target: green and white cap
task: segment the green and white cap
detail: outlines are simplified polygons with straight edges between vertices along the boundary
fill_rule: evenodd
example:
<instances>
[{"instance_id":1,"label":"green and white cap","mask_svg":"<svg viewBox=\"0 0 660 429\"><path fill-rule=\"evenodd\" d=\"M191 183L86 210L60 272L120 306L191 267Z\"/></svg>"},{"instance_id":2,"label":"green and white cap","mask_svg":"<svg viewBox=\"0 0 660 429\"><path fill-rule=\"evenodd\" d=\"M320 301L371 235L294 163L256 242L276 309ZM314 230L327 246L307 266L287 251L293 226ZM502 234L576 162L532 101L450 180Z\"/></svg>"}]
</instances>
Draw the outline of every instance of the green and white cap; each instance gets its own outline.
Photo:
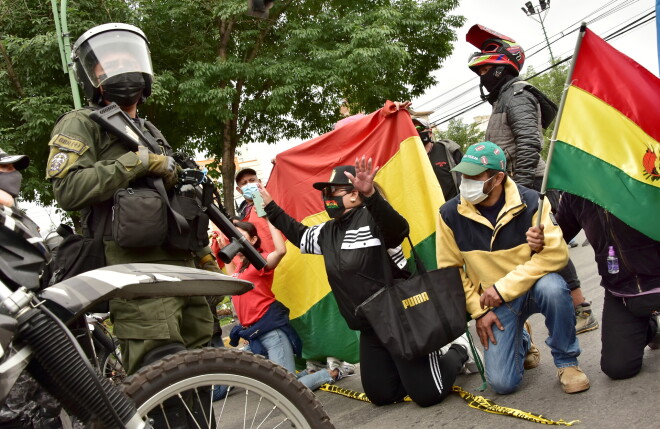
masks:
<instances>
[{"instance_id":1,"label":"green and white cap","mask_svg":"<svg viewBox=\"0 0 660 429\"><path fill-rule=\"evenodd\" d=\"M454 167L451 171L455 171L470 176L476 176L489 169L501 171L506 171L506 159L503 151L499 146L492 142L488 141L484 141L470 146L466 151L460 163Z\"/></svg>"}]
</instances>

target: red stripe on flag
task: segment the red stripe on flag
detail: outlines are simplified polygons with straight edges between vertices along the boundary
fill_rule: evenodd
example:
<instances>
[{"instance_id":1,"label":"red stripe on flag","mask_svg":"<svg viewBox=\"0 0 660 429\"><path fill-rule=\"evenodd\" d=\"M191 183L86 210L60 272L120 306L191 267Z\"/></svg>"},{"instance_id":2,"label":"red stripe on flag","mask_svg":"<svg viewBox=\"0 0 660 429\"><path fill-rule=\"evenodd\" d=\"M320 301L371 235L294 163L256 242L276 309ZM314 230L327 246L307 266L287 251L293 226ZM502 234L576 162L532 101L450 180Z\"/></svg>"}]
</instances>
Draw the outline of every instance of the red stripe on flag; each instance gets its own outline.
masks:
<instances>
[{"instance_id":1,"label":"red stripe on flag","mask_svg":"<svg viewBox=\"0 0 660 429\"><path fill-rule=\"evenodd\" d=\"M310 215L324 211L320 192L311 187L314 182L328 182L333 167L343 165L354 165L356 157L365 156L373 158L375 166L383 166L399 149L399 144L406 139L418 135L407 111L398 111L393 113L393 103L388 101L382 109L330 132L281 153L277 155L275 165L268 182L267 188L274 200L294 218L300 220Z\"/></svg>"},{"instance_id":2,"label":"red stripe on flag","mask_svg":"<svg viewBox=\"0 0 660 429\"><path fill-rule=\"evenodd\" d=\"M641 127L648 134L660 142L660 123L657 119L657 115L660 110L660 80L650 72L630 58L614 48L587 28L581 44L573 75L572 85L584 89L602 100L619 111Z\"/></svg>"}]
</instances>

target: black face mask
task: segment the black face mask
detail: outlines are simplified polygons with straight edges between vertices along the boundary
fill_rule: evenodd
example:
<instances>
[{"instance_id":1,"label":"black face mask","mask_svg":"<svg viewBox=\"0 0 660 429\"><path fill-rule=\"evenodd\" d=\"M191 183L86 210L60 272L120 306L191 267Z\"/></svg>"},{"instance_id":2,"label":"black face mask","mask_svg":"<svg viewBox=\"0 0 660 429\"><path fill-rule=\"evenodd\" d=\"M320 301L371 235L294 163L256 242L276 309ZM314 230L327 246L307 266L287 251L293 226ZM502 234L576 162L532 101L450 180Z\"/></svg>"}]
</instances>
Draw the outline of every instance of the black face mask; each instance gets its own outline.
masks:
<instances>
[{"instance_id":1,"label":"black face mask","mask_svg":"<svg viewBox=\"0 0 660 429\"><path fill-rule=\"evenodd\" d=\"M500 83L503 72L503 67L492 67L488 72L480 76L481 85L483 85L489 93L491 93L496 90Z\"/></svg>"},{"instance_id":2,"label":"black face mask","mask_svg":"<svg viewBox=\"0 0 660 429\"><path fill-rule=\"evenodd\" d=\"M419 131L418 134L421 140L424 144L432 142L432 140L431 131L425 130L427 131Z\"/></svg>"},{"instance_id":3,"label":"black face mask","mask_svg":"<svg viewBox=\"0 0 660 429\"><path fill-rule=\"evenodd\" d=\"M323 198L325 209L328 214L330 218L337 218L341 217L346 209L343 202L343 196L324 196Z\"/></svg>"},{"instance_id":4,"label":"black face mask","mask_svg":"<svg viewBox=\"0 0 660 429\"><path fill-rule=\"evenodd\" d=\"M18 171L13 171L11 172L4 172L0 173L0 189L5 191L13 197L15 198L19 195L22 179L22 174Z\"/></svg>"},{"instance_id":5,"label":"black face mask","mask_svg":"<svg viewBox=\"0 0 660 429\"><path fill-rule=\"evenodd\" d=\"M132 72L130 73L123 73L107 79L102 85L103 91L103 100L110 102L115 102L120 106L127 107L136 104L141 98L146 85L143 75L139 72Z\"/></svg>"},{"instance_id":6,"label":"black face mask","mask_svg":"<svg viewBox=\"0 0 660 429\"><path fill-rule=\"evenodd\" d=\"M502 86L507 82L515 77L514 73L510 72L508 67L500 66L496 67L492 67L486 74L480 76L482 99L487 100L492 104L496 100ZM487 96L482 92L485 87L489 94Z\"/></svg>"}]
</instances>

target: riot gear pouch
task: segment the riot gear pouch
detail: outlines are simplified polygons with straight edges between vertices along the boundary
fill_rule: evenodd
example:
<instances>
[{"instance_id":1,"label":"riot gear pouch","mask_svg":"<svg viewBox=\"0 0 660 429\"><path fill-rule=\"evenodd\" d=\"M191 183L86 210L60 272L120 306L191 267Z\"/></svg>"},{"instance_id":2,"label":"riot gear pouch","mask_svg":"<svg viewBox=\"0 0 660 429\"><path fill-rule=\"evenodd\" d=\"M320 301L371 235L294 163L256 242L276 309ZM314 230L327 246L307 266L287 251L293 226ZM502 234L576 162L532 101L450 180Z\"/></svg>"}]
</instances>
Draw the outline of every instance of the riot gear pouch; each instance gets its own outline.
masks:
<instances>
[{"instance_id":1,"label":"riot gear pouch","mask_svg":"<svg viewBox=\"0 0 660 429\"><path fill-rule=\"evenodd\" d=\"M160 194L155 189L143 188L121 188L114 194L114 203L112 207L112 238L119 246L128 248L158 246L163 245L168 234L167 221L167 207Z\"/></svg>"}]
</instances>

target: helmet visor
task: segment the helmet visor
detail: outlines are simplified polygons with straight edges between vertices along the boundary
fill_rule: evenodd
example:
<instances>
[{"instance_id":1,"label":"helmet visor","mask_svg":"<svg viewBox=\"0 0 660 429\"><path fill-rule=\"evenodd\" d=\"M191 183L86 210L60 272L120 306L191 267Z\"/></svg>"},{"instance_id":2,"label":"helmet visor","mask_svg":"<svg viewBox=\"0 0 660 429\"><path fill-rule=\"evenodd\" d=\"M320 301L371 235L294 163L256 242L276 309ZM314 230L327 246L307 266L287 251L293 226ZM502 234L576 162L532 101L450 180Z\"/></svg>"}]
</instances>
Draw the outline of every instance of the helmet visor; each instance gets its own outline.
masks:
<instances>
[{"instance_id":1,"label":"helmet visor","mask_svg":"<svg viewBox=\"0 0 660 429\"><path fill-rule=\"evenodd\" d=\"M153 72L149 49L146 41L139 35L130 31L122 30L112 30L95 35L84 42L75 54L79 59L80 63L90 82L97 88L107 79L120 74L134 72L146 73L153 76Z\"/></svg>"},{"instance_id":2,"label":"helmet visor","mask_svg":"<svg viewBox=\"0 0 660 429\"><path fill-rule=\"evenodd\" d=\"M492 61L493 55L481 52L475 52L469 56L468 61L468 67L472 68L487 64Z\"/></svg>"}]
</instances>

